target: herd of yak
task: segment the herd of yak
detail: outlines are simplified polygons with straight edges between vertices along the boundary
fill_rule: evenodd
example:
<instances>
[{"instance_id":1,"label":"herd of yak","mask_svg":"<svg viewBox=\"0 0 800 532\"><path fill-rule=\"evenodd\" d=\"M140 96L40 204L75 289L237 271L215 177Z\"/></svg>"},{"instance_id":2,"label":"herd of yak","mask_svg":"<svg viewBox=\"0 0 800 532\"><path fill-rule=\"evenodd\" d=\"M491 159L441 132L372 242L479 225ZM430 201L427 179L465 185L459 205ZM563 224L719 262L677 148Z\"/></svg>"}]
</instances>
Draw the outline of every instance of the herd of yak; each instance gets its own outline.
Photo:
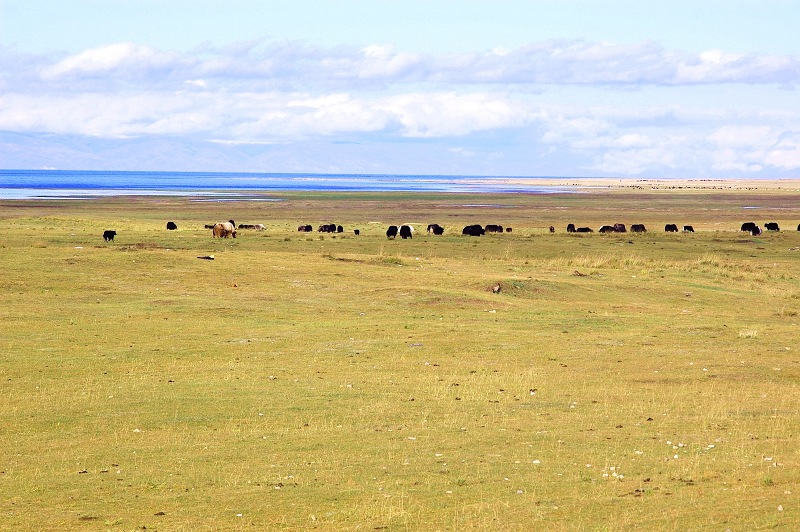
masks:
<instances>
[{"instance_id":1,"label":"herd of yak","mask_svg":"<svg viewBox=\"0 0 800 532\"><path fill-rule=\"evenodd\" d=\"M211 224L206 224L204 228L212 230L212 236L216 238L236 238L238 230L246 229L257 230L264 230L265 226L261 224L241 224L237 226L233 220ZM473 224L464 227L461 234L471 236L479 236L489 233L495 233L512 232L512 228L494 224L488 224L484 226ZM413 238L414 228L411 224L398 226L392 225L386 230L387 239L394 239L399 235L402 239ZM599 233L624 233L628 231L625 224L617 223L612 225L604 225L599 229ZM321 224L316 231L326 233L343 233L344 229L341 225L331 224ZM741 230L755 236L762 234L762 228L753 222L742 223ZM595 231L589 227L577 227L570 222L565 230L569 233L590 233ZM426 232L441 236L444 232L444 228L438 224L429 224ZM630 232L642 233L647 231L645 224L634 224L630 226ZM117 233L113 230L105 230L103 236L106 242L113 241ZM767 231L780 231L778 224L774 222L767 222L764 226ZM665 224L664 232L678 232L680 228L675 224ZM310 225L300 225L297 230L301 232L311 232L314 228ZM171 221L166 224L167 230L177 230L177 225ZM683 225L683 232L694 232L694 228L690 225ZM554 233L556 228L549 226L549 232ZM360 230L354 229L354 235L360 235ZM796 229L800 232L800 224Z\"/></svg>"}]
</instances>

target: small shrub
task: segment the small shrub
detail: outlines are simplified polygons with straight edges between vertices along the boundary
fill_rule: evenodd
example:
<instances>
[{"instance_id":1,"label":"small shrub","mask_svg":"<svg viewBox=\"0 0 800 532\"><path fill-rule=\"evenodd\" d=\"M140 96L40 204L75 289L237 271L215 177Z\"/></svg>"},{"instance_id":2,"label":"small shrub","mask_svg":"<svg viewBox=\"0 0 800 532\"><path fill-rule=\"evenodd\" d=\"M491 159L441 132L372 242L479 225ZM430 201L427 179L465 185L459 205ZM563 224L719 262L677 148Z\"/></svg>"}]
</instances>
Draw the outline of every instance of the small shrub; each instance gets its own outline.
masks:
<instances>
[{"instance_id":1,"label":"small shrub","mask_svg":"<svg viewBox=\"0 0 800 532\"><path fill-rule=\"evenodd\" d=\"M381 257L383 256L375 258L372 262L376 264L391 265L396 265L401 266L405 263L398 257Z\"/></svg>"}]
</instances>

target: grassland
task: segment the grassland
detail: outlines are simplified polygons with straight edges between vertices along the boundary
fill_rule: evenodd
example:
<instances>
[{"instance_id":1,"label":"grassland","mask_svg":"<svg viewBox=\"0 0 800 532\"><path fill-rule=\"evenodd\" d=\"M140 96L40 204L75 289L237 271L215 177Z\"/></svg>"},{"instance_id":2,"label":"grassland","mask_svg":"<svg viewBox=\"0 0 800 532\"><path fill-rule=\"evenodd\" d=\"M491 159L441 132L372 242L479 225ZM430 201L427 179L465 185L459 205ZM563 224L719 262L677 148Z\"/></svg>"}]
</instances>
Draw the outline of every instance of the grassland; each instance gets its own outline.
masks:
<instances>
[{"instance_id":1,"label":"grassland","mask_svg":"<svg viewBox=\"0 0 800 532\"><path fill-rule=\"evenodd\" d=\"M800 528L800 328L800 194L784 190L690 191L605 190L586 194L502 195L280 193L263 201L201 202L186 198L107 198L88 201L1 201L0 288L0 530L743 530ZM446 226L445 236L386 241L384 230L390 223L435 223ZM563 231L568 222L596 228L605 223L645 223L648 234L576 235ZM267 225L265 232L242 231L237 239L212 239L203 224L226 219ZM472 238L458 234L467 223L512 225L513 233ZM783 232L751 237L736 230L748 220L780 222ZM297 233L298 224L342 223L344 234ZM696 234L663 234L664 223L693 224ZM116 229L117 241L104 243L103 229ZM178 231L165 231L168 219L177 222Z\"/></svg>"}]
</instances>

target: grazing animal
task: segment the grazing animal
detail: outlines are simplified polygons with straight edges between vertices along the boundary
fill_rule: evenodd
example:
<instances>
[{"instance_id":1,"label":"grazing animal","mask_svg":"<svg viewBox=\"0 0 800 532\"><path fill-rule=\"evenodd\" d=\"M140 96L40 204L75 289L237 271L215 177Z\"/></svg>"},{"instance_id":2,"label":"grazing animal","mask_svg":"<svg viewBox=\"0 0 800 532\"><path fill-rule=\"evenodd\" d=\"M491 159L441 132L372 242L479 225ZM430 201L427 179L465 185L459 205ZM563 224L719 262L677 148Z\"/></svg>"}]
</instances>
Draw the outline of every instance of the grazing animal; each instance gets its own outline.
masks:
<instances>
[{"instance_id":1,"label":"grazing animal","mask_svg":"<svg viewBox=\"0 0 800 532\"><path fill-rule=\"evenodd\" d=\"M678 232L678 228L676 224L666 224L664 229L666 233L667 232Z\"/></svg>"},{"instance_id":2,"label":"grazing animal","mask_svg":"<svg viewBox=\"0 0 800 532\"><path fill-rule=\"evenodd\" d=\"M427 226L427 231L428 233L432 233L435 235L442 235L444 231L444 228L438 224L431 224Z\"/></svg>"},{"instance_id":3,"label":"grazing animal","mask_svg":"<svg viewBox=\"0 0 800 532\"><path fill-rule=\"evenodd\" d=\"M511 227L507 227L506 226L505 231L508 233L512 232L512 228Z\"/></svg>"},{"instance_id":4,"label":"grazing animal","mask_svg":"<svg viewBox=\"0 0 800 532\"><path fill-rule=\"evenodd\" d=\"M399 233L402 239L412 238L412 231L411 226L407 225L402 225L399 229Z\"/></svg>"},{"instance_id":5,"label":"grazing animal","mask_svg":"<svg viewBox=\"0 0 800 532\"><path fill-rule=\"evenodd\" d=\"M105 230L103 234L103 237L106 242L113 241L116 235L117 234L115 230Z\"/></svg>"},{"instance_id":6,"label":"grazing animal","mask_svg":"<svg viewBox=\"0 0 800 532\"><path fill-rule=\"evenodd\" d=\"M236 227L232 222L222 222L214 225L212 229L212 237L217 238L226 238L230 237L235 238L237 234Z\"/></svg>"},{"instance_id":7,"label":"grazing animal","mask_svg":"<svg viewBox=\"0 0 800 532\"><path fill-rule=\"evenodd\" d=\"M578 227L575 232L582 233L587 233L594 232L592 231L594 230L589 227Z\"/></svg>"},{"instance_id":8,"label":"grazing animal","mask_svg":"<svg viewBox=\"0 0 800 532\"><path fill-rule=\"evenodd\" d=\"M555 231L555 227L551 225L549 228L549 231L550 233L554 233Z\"/></svg>"},{"instance_id":9,"label":"grazing animal","mask_svg":"<svg viewBox=\"0 0 800 532\"><path fill-rule=\"evenodd\" d=\"M576 229L574 224L573 223L569 223L566 229L568 233L571 233L576 232Z\"/></svg>"},{"instance_id":10,"label":"grazing animal","mask_svg":"<svg viewBox=\"0 0 800 532\"><path fill-rule=\"evenodd\" d=\"M480 236L486 233L482 226L478 224L473 225L465 226L462 231L462 235L475 236Z\"/></svg>"},{"instance_id":11,"label":"grazing animal","mask_svg":"<svg viewBox=\"0 0 800 532\"><path fill-rule=\"evenodd\" d=\"M438 224L433 223L435 224L429 224L427 228L427 232L429 233L433 233L435 235L442 235L444 231L444 228Z\"/></svg>"},{"instance_id":12,"label":"grazing animal","mask_svg":"<svg viewBox=\"0 0 800 532\"><path fill-rule=\"evenodd\" d=\"M215 224L205 224L204 227L206 229L213 229L214 225Z\"/></svg>"},{"instance_id":13,"label":"grazing animal","mask_svg":"<svg viewBox=\"0 0 800 532\"><path fill-rule=\"evenodd\" d=\"M354 231L354 235L358 236L360 235L360 231L359 229L355 229Z\"/></svg>"},{"instance_id":14,"label":"grazing animal","mask_svg":"<svg viewBox=\"0 0 800 532\"><path fill-rule=\"evenodd\" d=\"M639 233L643 232L647 232L646 228L644 224L632 224L630 228L631 232L635 232Z\"/></svg>"},{"instance_id":15,"label":"grazing animal","mask_svg":"<svg viewBox=\"0 0 800 532\"><path fill-rule=\"evenodd\" d=\"M599 230L600 233L610 233L615 232L614 226L604 225Z\"/></svg>"},{"instance_id":16,"label":"grazing animal","mask_svg":"<svg viewBox=\"0 0 800 532\"><path fill-rule=\"evenodd\" d=\"M261 231L265 229L265 226L262 224L239 224L238 229L246 229L257 230Z\"/></svg>"},{"instance_id":17,"label":"grazing animal","mask_svg":"<svg viewBox=\"0 0 800 532\"><path fill-rule=\"evenodd\" d=\"M344 230L343 226L339 225L336 228L336 232L339 233L343 233Z\"/></svg>"},{"instance_id":18,"label":"grazing animal","mask_svg":"<svg viewBox=\"0 0 800 532\"><path fill-rule=\"evenodd\" d=\"M313 230L311 225L302 225L298 227L298 232L310 232Z\"/></svg>"},{"instance_id":19,"label":"grazing animal","mask_svg":"<svg viewBox=\"0 0 800 532\"><path fill-rule=\"evenodd\" d=\"M390 225L392 226L389 226L386 232L387 239L393 239L397 236L398 232L398 227L394 225Z\"/></svg>"},{"instance_id":20,"label":"grazing animal","mask_svg":"<svg viewBox=\"0 0 800 532\"><path fill-rule=\"evenodd\" d=\"M753 229L757 227L755 223L753 222L746 222L741 225L741 231L751 232L754 230Z\"/></svg>"},{"instance_id":21,"label":"grazing animal","mask_svg":"<svg viewBox=\"0 0 800 532\"><path fill-rule=\"evenodd\" d=\"M177 229L177 225L174 222L170 221L168 223L167 221L166 228L168 230L175 230Z\"/></svg>"},{"instance_id":22,"label":"grazing animal","mask_svg":"<svg viewBox=\"0 0 800 532\"><path fill-rule=\"evenodd\" d=\"M798 226L797 230L800 231L800 224L798 224Z\"/></svg>"},{"instance_id":23,"label":"grazing animal","mask_svg":"<svg viewBox=\"0 0 800 532\"><path fill-rule=\"evenodd\" d=\"M762 234L762 229L758 226L756 225L751 229L750 234L753 236L757 236Z\"/></svg>"},{"instance_id":24,"label":"grazing animal","mask_svg":"<svg viewBox=\"0 0 800 532\"><path fill-rule=\"evenodd\" d=\"M502 225L489 224L484 227L484 232L488 233L491 232L497 232L501 233L504 231Z\"/></svg>"},{"instance_id":25,"label":"grazing animal","mask_svg":"<svg viewBox=\"0 0 800 532\"><path fill-rule=\"evenodd\" d=\"M777 223L773 222L767 222L769 223L765 223L765 229L769 231L780 231L779 226Z\"/></svg>"},{"instance_id":26,"label":"grazing animal","mask_svg":"<svg viewBox=\"0 0 800 532\"><path fill-rule=\"evenodd\" d=\"M624 233L626 232L626 228L625 224L619 223L617 223L613 225L614 232Z\"/></svg>"},{"instance_id":27,"label":"grazing animal","mask_svg":"<svg viewBox=\"0 0 800 532\"><path fill-rule=\"evenodd\" d=\"M684 225L683 227L683 231L686 232L694 232L694 230L693 226L689 225Z\"/></svg>"}]
</instances>

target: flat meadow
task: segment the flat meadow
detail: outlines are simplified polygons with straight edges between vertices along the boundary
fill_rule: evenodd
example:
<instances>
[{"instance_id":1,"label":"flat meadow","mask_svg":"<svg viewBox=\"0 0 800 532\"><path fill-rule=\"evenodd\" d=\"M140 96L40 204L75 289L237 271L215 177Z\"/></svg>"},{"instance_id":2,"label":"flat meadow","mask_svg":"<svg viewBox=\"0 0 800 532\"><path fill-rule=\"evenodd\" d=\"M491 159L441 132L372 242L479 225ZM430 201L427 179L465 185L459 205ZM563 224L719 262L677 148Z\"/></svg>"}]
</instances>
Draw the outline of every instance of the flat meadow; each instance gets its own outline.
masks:
<instances>
[{"instance_id":1,"label":"flat meadow","mask_svg":"<svg viewBox=\"0 0 800 532\"><path fill-rule=\"evenodd\" d=\"M576 193L532 194L328 193L301 192L246 194L221 201L192 197L109 197L86 200L0 200L0 288L0 530L748 530L800 528L800 231L800 192L793 190L658 190L611 188ZM266 231L240 230L237 239L214 239L204 225L230 219L246 224L265 223ZM511 226L511 233L462 236L460 228L472 223ZM783 230L754 236L737 231L744 221L778 222ZM601 224L646 224L648 233L598 234ZM387 225L414 224L414 238L386 240ZM694 226L695 233L664 233L666 223ZM343 234L316 233L321 223L341 224ZM592 234L567 234L567 223L595 228ZM442 237L424 232L429 222L446 227ZM101 238L106 228L118 231L113 243ZM312 224L312 233L297 232L300 224Z\"/></svg>"}]
</instances>

